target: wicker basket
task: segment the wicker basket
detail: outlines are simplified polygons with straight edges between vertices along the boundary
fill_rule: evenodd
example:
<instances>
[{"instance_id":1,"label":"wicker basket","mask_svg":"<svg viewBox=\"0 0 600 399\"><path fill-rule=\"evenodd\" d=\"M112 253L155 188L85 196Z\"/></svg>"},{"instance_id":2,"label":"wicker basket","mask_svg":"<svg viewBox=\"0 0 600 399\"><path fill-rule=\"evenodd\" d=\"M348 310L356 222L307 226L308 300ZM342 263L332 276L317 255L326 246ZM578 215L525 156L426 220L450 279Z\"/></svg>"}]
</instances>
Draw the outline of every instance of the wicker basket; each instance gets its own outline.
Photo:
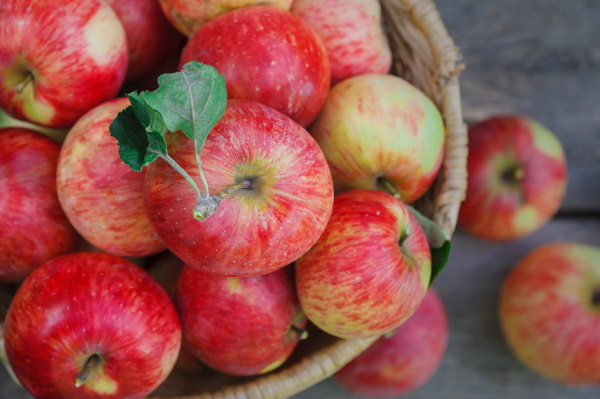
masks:
<instances>
[{"instance_id":1,"label":"wicker basket","mask_svg":"<svg viewBox=\"0 0 600 399\"><path fill-rule=\"evenodd\" d=\"M415 204L420 211L438 223L447 236L451 236L455 228L459 206L465 195L466 184L467 134L462 118L458 76L463 67L460 54L449 35L432 0L381 0L384 21L394 56L392 73L406 79L421 89L434 101L441 111L446 125L445 159L437 179L428 193ZM292 396L330 376L374 342L376 338L347 340L335 338L315 329L309 332L309 339L301 342L289 360L282 366L270 374L254 377L233 377L210 371L197 375L186 375L175 373L153 394L152 398L187 399L231 399L254 398L274 399Z\"/></svg>"}]
</instances>

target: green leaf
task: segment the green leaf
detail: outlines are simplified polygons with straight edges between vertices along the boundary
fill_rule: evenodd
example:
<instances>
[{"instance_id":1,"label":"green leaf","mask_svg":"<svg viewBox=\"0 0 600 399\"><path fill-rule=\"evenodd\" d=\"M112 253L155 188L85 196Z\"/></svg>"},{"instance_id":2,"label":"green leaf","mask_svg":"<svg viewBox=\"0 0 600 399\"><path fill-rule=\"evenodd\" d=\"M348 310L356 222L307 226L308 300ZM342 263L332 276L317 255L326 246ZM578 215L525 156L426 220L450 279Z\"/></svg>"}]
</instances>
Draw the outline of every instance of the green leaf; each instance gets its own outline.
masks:
<instances>
[{"instance_id":1,"label":"green leaf","mask_svg":"<svg viewBox=\"0 0 600 399\"><path fill-rule=\"evenodd\" d=\"M140 122L136 116L133 106L129 106L118 114L109 127L110 134L117 140L119 147L119 153L121 160L132 169L139 172L146 165L154 161L159 155L148 151L150 143L145 127Z\"/></svg>"},{"instance_id":2,"label":"green leaf","mask_svg":"<svg viewBox=\"0 0 600 399\"><path fill-rule=\"evenodd\" d=\"M182 130L187 137L194 140L198 151L202 146L210 131L223 115L226 106L227 96L224 77L213 67L195 61L191 61L184 65L181 72L161 75L158 80L159 88L152 92L144 92L140 95L144 102L148 104L150 108L157 111L161 116L169 131Z\"/></svg>"},{"instance_id":3,"label":"green leaf","mask_svg":"<svg viewBox=\"0 0 600 399\"><path fill-rule=\"evenodd\" d=\"M444 268L449 258L451 249L451 242L436 223L419 212L412 206L406 205L413 214L421 226L427 238L431 253L432 263L432 271L430 281L430 286Z\"/></svg>"}]
</instances>

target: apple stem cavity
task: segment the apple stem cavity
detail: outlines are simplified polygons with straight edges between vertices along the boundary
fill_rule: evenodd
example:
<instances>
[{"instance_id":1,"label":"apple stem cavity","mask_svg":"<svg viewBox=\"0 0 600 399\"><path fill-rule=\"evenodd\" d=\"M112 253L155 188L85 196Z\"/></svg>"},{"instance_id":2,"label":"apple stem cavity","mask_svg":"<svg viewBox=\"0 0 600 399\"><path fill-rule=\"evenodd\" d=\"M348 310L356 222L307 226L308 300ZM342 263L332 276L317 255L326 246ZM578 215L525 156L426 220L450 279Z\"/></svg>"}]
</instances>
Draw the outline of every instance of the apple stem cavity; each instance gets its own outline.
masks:
<instances>
[{"instance_id":1,"label":"apple stem cavity","mask_svg":"<svg viewBox=\"0 0 600 399\"><path fill-rule=\"evenodd\" d=\"M290 327L290 331L294 333L296 336L298 341L307 339L308 337L308 333L306 330L295 325L291 325Z\"/></svg>"},{"instance_id":2,"label":"apple stem cavity","mask_svg":"<svg viewBox=\"0 0 600 399\"><path fill-rule=\"evenodd\" d=\"M510 185L514 185L521 181L524 177L524 169L518 166L514 166L503 171L501 175L502 180L508 184Z\"/></svg>"},{"instance_id":3,"label":"apple stem cavity","mask_svg":"<svg viewBox=\"0 0 600 399\"><path fill-rule=\"evenodd\" d=\"M102 359L100 355L94 353L88 357L83 367L83 370L78 374L77 374L75 386L78 388L80 387L98 371L102 364Z\"/></svg>"},{"instance_id":4,"label":"apple stem cavity","mask_svg":"<svg viewBox=\"0 0 600 399\"><path fill-rule=\"evenodd\" d=\"M380 177L378 178L377 179L376 186L377 186L379 190L383 191L393 196L398 199L401 199L400 193L398 191L392 181L385 177Z\"/></svg>"},{"instance_id":5,"label":"apple stem cavity","mask_svg":"<svg viewBox=\"0 0 600 399\"><path fill-rule=\"evenodd\" d=\"M600 307L600 288L597 288L592 291L592 293L591 302L593 307Z\"/></svg>"},{"instance_id":6,"label":"apple stem cavity","mask_svg":"<svg viewBox=\"0 0 600 399\"><path fill-rule=\"evenodd\" d=\"M15 87L15 91L17 94L21 94L25 89L27 85L34 82L34 77L32 73L28 71L27 71L24 76L23 80Z\"/></svg>"}]
</instances>

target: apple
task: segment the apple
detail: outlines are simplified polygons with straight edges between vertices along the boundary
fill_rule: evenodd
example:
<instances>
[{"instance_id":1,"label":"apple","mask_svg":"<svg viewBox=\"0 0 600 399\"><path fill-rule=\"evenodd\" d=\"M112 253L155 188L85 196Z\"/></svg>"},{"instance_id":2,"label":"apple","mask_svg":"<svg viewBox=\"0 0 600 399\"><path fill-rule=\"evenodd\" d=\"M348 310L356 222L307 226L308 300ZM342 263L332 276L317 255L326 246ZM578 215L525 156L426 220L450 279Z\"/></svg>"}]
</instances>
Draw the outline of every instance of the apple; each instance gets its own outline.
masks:
<instances>
[{"instance_id":1,"label":"apple","mask_svg":"<svg viewBox=\"0 0 600 399\"><path fill-rule=\"evenodd\" d=\"M124 27L128 48L128 66L125 81L132 81L159 67L164 60L170 58L178 59L180 44L184 43L184 38L170 23L165 16L158 0L105 0L113 9L119 18Z\"/></svg>"},{"instance_id":2,"label":"apple","mask_svg":"<svg viewBox=\"0 0 600 399\"><path fill-rule=\"evenodd\" d=\"M326 50L315 32L298 16L288 11L268 6L253 6L230 11L215 18L196 31L183 49L180 61L181 66L193 60L212 66L225 76L228 98L252 100L265 104L283 113L306 128L317 116L326 97L330 86L330 68Z\"/></svg>"},{"instance_id":3,"label":"apple","mask_svg":"<svg viewBox=\"0 0 600 399\"><path fill-rule=\"evenodd\" d=\"M499 115L479 122L469 127L469 153L467 163L467 171L468 175L466 197L459 212L458 223L463 230L479 238L492 241L505 241L518 239L528 235L539 229L551 219L558 210L564 197L567 181L567 168L565 155L562 145L556 136L538 122L526 117L517 115Z\"/></svg>"},{"instance_id":4,"label":"apple","mask_svg":"<svg viewBox=\"0 0 600 399\"><path fill-rule=\"evenodd\" d=\"M400 200L382 191L372 190L352 190L335 196L332 214L324 232L314 246L296 262L296 282L300 304L311 322L329 334L342 338L362 338L373 337L390 331L408 319L420 304L429 286L431 273L431 256L426 236L414 216Z\"/></svg>"},{"instance_id":5,"label":"apple","mask_svg":"<svg viewBox=\"0 0 600 399\"><path fill-rule=\"evenodd\" d=\"M219 15L225 12L248 6L259 5L266 5L289 10L293 0L159 0L164 13L173 26L186 36L191 36L197 29L210 20Z\"/></svg>"},{"instance_id":6,"label":"apple","mask_svg":"<svg viewBox=\"0 0 600 399\"><path fill-rule=\"evenodd\" d=\"M442 163L444 150L444 125L440 112L426 95L408 82L396 76L383 74L364 74L349 78L332 87L320 114L309 130L324 152L330 167L336 193L352 189L381 189L398 195L402 201L409 203L421 197L432 184Z\"/></svg>"},{"instance_id":7,"label":"apple","mask_svg":"<svg viewBox=\"0 0 600 399\"><path fill-rule=\"evenodd\" d=\"M19 382L34 396L40 398L142 398L152 391L165 379L172 369L178 354L181 340L181 325L174 305L162 288L140 267L115 255L82 252L56 257L36 269L19 288L8 310L5 327L5 344L7 357Z\"/></svg>"},{"instance_id":8,"label":"apple","mask_svg":"<svg viewBox=\"0 0 600 399\"><path fill-rule=\"evenodd\" d=\"M115 255L137 257L150 255L167 249L154 229L147 214L143 198L143 190L145 171L136 172L127 167L120 159L118 142L110 135L109 126L119 112L130 104L128 99L120 97L106 102L94 108L81 117L69 132L60 152L57 171L57 188L58 198L68 218L80 234L90 243L101 250Z\"/></svg>"},{"instance_id":9,"label":"apple","mask_svg":"<svg viewBox=\"0 0 600 399\"><path fill-rule=\"evenodd\" d=\"M102 0L3 0L0 4L0 90L0 107L13 117L49 127L70 127L86 112L95 106L115 96L123 83L127 66L127 45L123 26L112 8Z\"/></svg>"},{"instance_id":10,"label":"apple","mask_svg":"<svg viewBox=\"0 0 600 399\"><path fill-rule=\"evenodd\" d=\"M448 338L448 323L446 313L442 302L437 294L433 289L429 289L420 306L408 320L390 333L381 337L370 347L344 366L334 375L334 379L349 392L366 397L394 397L406 394L426 384L438 369L446 350Z\"/></svg>"},{"instance_id":11,"label":"apple","mask_svg":"<svg viewBox=\"0 0 600 399\"><path fill-rule=\"evenodd\" d=\"M246 376L262 374L277 368L289 357L302 335L306 322L306 318L299 305L293 279L293 271L288 267L282 268L268 274L243 278L211 275L184 265L177 289L177 305L181 316L183 333L194 353L202 362L217 370L231 375Z\"/></svg>"},{"instance_id":12,"label":"apple","mask_svg":"<svg viewBox=\"0 0 600 399\"><path fill-rule=\"evenodd\" d=\"M600 248L576 242L550 242L537 247L528 253L509 273L501 290L498 309L500 325L508 346L514 355L527 367L540 375L559 383L575 386L600 384Z\"/></svg>"},{"instance_id":13,"label":"apple","mask_svg":"<svg viewBox=\"0 0 600 399\"><path fill-rule=\"evenodd\" d=\"M56 189L56 172L60 149L60 145L51 139L39 133L23 128L0 128L0 281L11 282L21 281L37 267L53 257L69 252L77 246L80 238L63 211L59 202Z\"/></svg>"},{"instance_id":14,"label":"apple","mask_svg":"<svg viewBox=\"0 0 600 399\"><path fill-rule=\"evenodd\" d=\"M312 246L323 231L331 213L333 198L333 186L325 158L317 144L305 129L284 115L262 104L244 100L228 100L224 115L211 131L200 154L201 162L211 195L238 185L246 185L224 198L213 215L202 221L195 219L196 197L194 191L183 177L164 160L158 159L147 167L144 189L144 197L150 219L165 244L178 258L191 267L215 274L244 277L268 273L292 263ZM201 186L193 141L180 132L173 132L166 135L169 155Z\"/></svg>"},{"instance_id":15,"label":"apple","mask_svg":"<svg viewBox=\"0 0 600 399\"><path fill-rule=\"evenodd\" d=\"M324 2L320 0L295 0L292 4L291 11L307 22L315 31L321 39L329 56L331 71L331 83L333 84L353 76L369 73L387 74L390 70L392 61L391 49L382 27L380 0L331 0Z\"/></svg>"}]
</instances>

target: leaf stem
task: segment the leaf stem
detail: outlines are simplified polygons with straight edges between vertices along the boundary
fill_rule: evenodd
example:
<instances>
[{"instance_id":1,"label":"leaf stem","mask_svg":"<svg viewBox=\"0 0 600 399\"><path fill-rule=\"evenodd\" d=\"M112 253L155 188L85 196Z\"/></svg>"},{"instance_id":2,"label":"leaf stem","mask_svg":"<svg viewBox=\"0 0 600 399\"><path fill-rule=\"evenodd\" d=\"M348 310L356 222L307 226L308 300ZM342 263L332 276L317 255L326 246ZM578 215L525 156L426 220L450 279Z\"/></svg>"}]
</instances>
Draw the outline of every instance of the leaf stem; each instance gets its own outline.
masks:
<instances>
[{"instance_id":1,"label":"leaf stem","mask_svg":"<svg viewBox=\"0 0 600 399\"><path fill-rule=\"evenodd\" d=\"M158 152L154 152L160 157L170 164L175 170L181 174L184 178L192 187L195 192L197 203L203 196L199 189L197 185L190 175L182 168L167 154L163 154Z\"/></svg>"},{"instance_id":2,"label":"leaf stem","mask_svg":"<svg viewBox=\"0 0 600 399\"><path fill-rule=\"evenodd\" d=\"M208 198L209 196L209 189L207 181L202 167L200 154L201 148L198 148L196 144L196 159L198 167L200 177L202 181L204 190L204 198Z\"/></svg>"}]
</instances>

